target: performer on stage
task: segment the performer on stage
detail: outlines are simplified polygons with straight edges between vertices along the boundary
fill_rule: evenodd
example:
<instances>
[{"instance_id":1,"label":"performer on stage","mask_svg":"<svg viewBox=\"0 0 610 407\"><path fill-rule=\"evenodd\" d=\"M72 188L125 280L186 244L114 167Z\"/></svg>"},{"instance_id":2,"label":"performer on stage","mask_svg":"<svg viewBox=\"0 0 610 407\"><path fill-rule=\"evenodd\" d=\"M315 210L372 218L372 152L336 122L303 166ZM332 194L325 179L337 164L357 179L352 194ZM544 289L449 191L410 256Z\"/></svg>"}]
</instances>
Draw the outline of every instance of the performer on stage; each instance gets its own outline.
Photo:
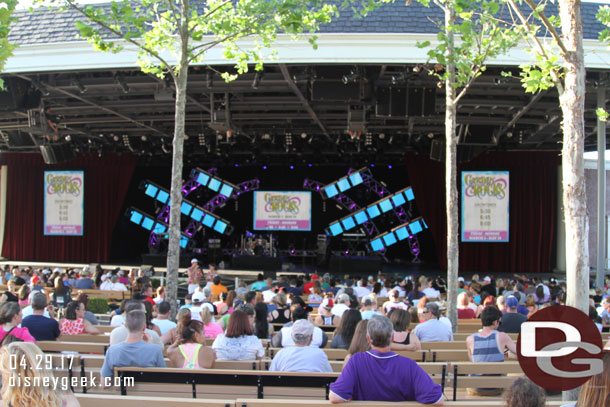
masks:
<instances>
[{"instance_id":1,"label":"performer on stage","mask_svg":"<svg viewBox=\"0 0 610 407\"><path fill-rule=\"evenodd\" d=\"M209 271L207 275L206 276L206 281L208 282L212 282L217 275L218 275L217 268L215 264L209 264Z\"/></svg>"},{"instance_id":2,"label":"performer on stage","mask_svg":"<svg viewBox=\"0 0 610 407\"><path fill-rule=\"evenodd\" d=\"M188 279L188 294L192 294L199 285L199 283L203 275L203 273L196 258L191 259L191 266L187 269Z\"/></svg>"}]
</instances>

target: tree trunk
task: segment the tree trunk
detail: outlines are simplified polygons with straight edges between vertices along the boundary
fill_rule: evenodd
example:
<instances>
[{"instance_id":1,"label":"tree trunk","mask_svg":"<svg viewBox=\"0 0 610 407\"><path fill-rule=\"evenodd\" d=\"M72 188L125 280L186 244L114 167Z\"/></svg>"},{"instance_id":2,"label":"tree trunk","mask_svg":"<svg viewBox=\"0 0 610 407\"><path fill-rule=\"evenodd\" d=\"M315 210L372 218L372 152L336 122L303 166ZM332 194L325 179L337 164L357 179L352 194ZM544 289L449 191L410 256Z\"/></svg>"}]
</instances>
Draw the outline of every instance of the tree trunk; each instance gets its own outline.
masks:
<instances>
[{"instance_id":1,"label":"tree trunk","mask_svg":"<svg viewBox=\"0 0 610 407\"><path fill-rule=\"evenodd\" d=\"M456 159L456 114L457 107L455 103L455 89L453 85L455 81L455 66L450 57L454 53L454 39L452 30L446 29L447 40L448 44L446 52L447 58L447 64L446 68L449 75L446 80L445 86L446 97L445 132L446 145L445 164L447 234L447 315L451 322L454 332L457 330L457 291L459 260L458 235L458 207L456 181L457 166ZM446 7L445 12L445 28L449 27L451 22L455 20L455 14L452 8Z\"/></svg>"},{"instance_id":2,"label":"tree trunk","mask_svg":"<svg viewBox=\"0 0 610 407\"><path fill-rule=\"evenodd\" d=\"M564 43L568 53L564 62L565 81L564 92L560 96L560 104L563 116L563 147L562 152L563 194L566 234L566 253L567 305L580 309L588 315L589 301L588 295L589 283L588 250L587 239L588 235L584 170L584 113L585 91L585 73L583 57L581 7L580 0L560 0L559 7ZM575 396L570 392L564 392L564 399L572 401Z\"/></svg>"},{"instance_id":3,"label":"tree trunk","mask_svg":"<svg viewBox=\"0 0 610 407\"><path fill-rule=\"evenodd\" d=\"M173 146L172 167L171 182L171 197L168 250L167 261L167 274L166 299L171 306L171 318L174 319L177 313L178 285L180 250L181 220L181 213L183 178L183 151L185 131L185 112L187 91L188 67L187 52L182 52L179 71L176 76L176 84L175 119Z\"/></svg>"}]
</instances>

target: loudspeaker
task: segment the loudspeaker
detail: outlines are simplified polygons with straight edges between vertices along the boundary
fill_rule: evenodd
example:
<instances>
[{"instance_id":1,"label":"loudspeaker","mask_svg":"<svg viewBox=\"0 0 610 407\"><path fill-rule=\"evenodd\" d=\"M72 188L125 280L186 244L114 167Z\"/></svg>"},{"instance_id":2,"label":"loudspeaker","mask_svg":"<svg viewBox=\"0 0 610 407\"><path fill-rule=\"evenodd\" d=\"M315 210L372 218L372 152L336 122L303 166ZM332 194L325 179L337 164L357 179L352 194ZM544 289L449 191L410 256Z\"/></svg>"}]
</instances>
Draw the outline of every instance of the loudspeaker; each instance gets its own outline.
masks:
<instances>
[{"instance_id":1,"label":"loudspeaker","mask_svg":"<svg viewBox=\"0 0 610 407\"><path fill-rule=\"evenodd\" d=\"M70 146L66 143L62 144L41 145L40 148L45 164L54 164L65 161L68 161L74 158L74 153Z\"/></svg>"},{"instance_id":2,"label":"loudspeaker","mask_svg":"<svg viewBox=\"0 0 610 407\"><path fill-rule=\"evenodd\" d=\"M0 91L0 111L9 111L22 109L25 104L28 97L28 90L30 86L28 81L18 78L7 78L5 81L5 89Z\"/></svg>"},{"instance_id":3,"label":"loudspeaker","mask_svg":"<svg viewBox=\"0 0 610 407\"><path fill-rule=\"evenodd\" d=\"M428 116L434 114L436 109L436 88L419 88L397 87L392 87L388 88L377 88L376 116L381 117L399 117L422 116Z\"/></svg>"},{"instance_id":4,"label":"loudspeaker","mask_svg":"<svg viewBox=\"0 0 610 407\"><path fill-rule=\"evenodd\" d=\"M445 143L440 140L434 140L431 142L430 155L430 159L433 160L437 161L441 161L441 162L445 160Z\"/></svg>"}]
</instances>

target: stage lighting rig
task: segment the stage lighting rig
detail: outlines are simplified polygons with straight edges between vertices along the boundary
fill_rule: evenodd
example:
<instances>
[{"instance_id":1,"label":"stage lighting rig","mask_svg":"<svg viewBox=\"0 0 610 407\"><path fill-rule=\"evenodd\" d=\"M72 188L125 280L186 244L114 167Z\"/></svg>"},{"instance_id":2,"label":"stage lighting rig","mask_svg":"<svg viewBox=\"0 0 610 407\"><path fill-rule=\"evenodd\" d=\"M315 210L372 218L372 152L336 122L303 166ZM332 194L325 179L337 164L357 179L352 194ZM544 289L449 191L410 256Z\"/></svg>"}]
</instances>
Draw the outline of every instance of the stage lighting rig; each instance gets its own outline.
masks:
<instances>
[{"instance_id":1,"label":"stage lighting rig","mask_svg":"<svg viewBox=\"0 0 610 407\"><path fill-rule=\"evenodd\" d=\"M398 242L412 237L425 229L428 229L428 226L423 219L424 218L419 217L410 222L398 226L385 233L379 235L372 239L367 246L371 251L380 251Z\"/></svg>"},{"instance_id":2,"label":"stage lighting rig","mask_svg":"<svg viewBox=\"0 0 610 407\"><path fill-rule=\"evenodd\" d=\"M229 182L214 176L208 172L199 168L194 168L191 173L191 178L196 181L200 185L220 194L228 198L234 193L240 192L240 188Z\"/></svg>"},{"instance_id":3,"label":"stage lighting rig","mask_svg":"<svg viewBox=\"0 0 610 407\"><path fill-rule=\"evenodd\" d=\"M369 172L368 168L364 167L330 184L328 184L322 188L322 196L325 198L332 198L338 194L346 191L355 186L359 185L363 182L362 173Z\"/></svg>"},{"instance_id":4,"label":"stage lighting rig","mask_svg":"<svg viewBox=\"0 0 610 407\"><path fill-rule=\"evenodd\" d=\"M163 235L167 234L169 227L166 223L160 221L142 211L135 208L129 208L126 213L126 215L130 221L157 235ZM187 248L190 239L186 234L181 233L180 240L180 247Z\"/></svg>"}]
</instances>

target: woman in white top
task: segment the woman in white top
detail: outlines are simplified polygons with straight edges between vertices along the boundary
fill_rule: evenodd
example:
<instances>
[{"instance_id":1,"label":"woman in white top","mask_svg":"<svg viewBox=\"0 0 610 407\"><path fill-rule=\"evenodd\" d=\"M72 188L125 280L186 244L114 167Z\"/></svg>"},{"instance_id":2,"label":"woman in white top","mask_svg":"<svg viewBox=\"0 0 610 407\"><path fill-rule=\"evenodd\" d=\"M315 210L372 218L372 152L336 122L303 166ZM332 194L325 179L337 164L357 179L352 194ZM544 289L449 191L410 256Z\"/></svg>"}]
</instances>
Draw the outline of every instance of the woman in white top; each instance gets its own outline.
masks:
<instances>
[{"instance_id":1,"label":"woman in white top","mask_svg":"<svg viewBox=\"0 0 610 407\"><path fill-rule=\"evenodd\" d=\"M261 342L253 333L252 328L253 322L245 312L240 310L236 310L231 314L225 334L220 334L215 340L212 345L212 349L216 351L217 360L249 360L262 359L265 353Z\"/></svg>"}]
</instances>

